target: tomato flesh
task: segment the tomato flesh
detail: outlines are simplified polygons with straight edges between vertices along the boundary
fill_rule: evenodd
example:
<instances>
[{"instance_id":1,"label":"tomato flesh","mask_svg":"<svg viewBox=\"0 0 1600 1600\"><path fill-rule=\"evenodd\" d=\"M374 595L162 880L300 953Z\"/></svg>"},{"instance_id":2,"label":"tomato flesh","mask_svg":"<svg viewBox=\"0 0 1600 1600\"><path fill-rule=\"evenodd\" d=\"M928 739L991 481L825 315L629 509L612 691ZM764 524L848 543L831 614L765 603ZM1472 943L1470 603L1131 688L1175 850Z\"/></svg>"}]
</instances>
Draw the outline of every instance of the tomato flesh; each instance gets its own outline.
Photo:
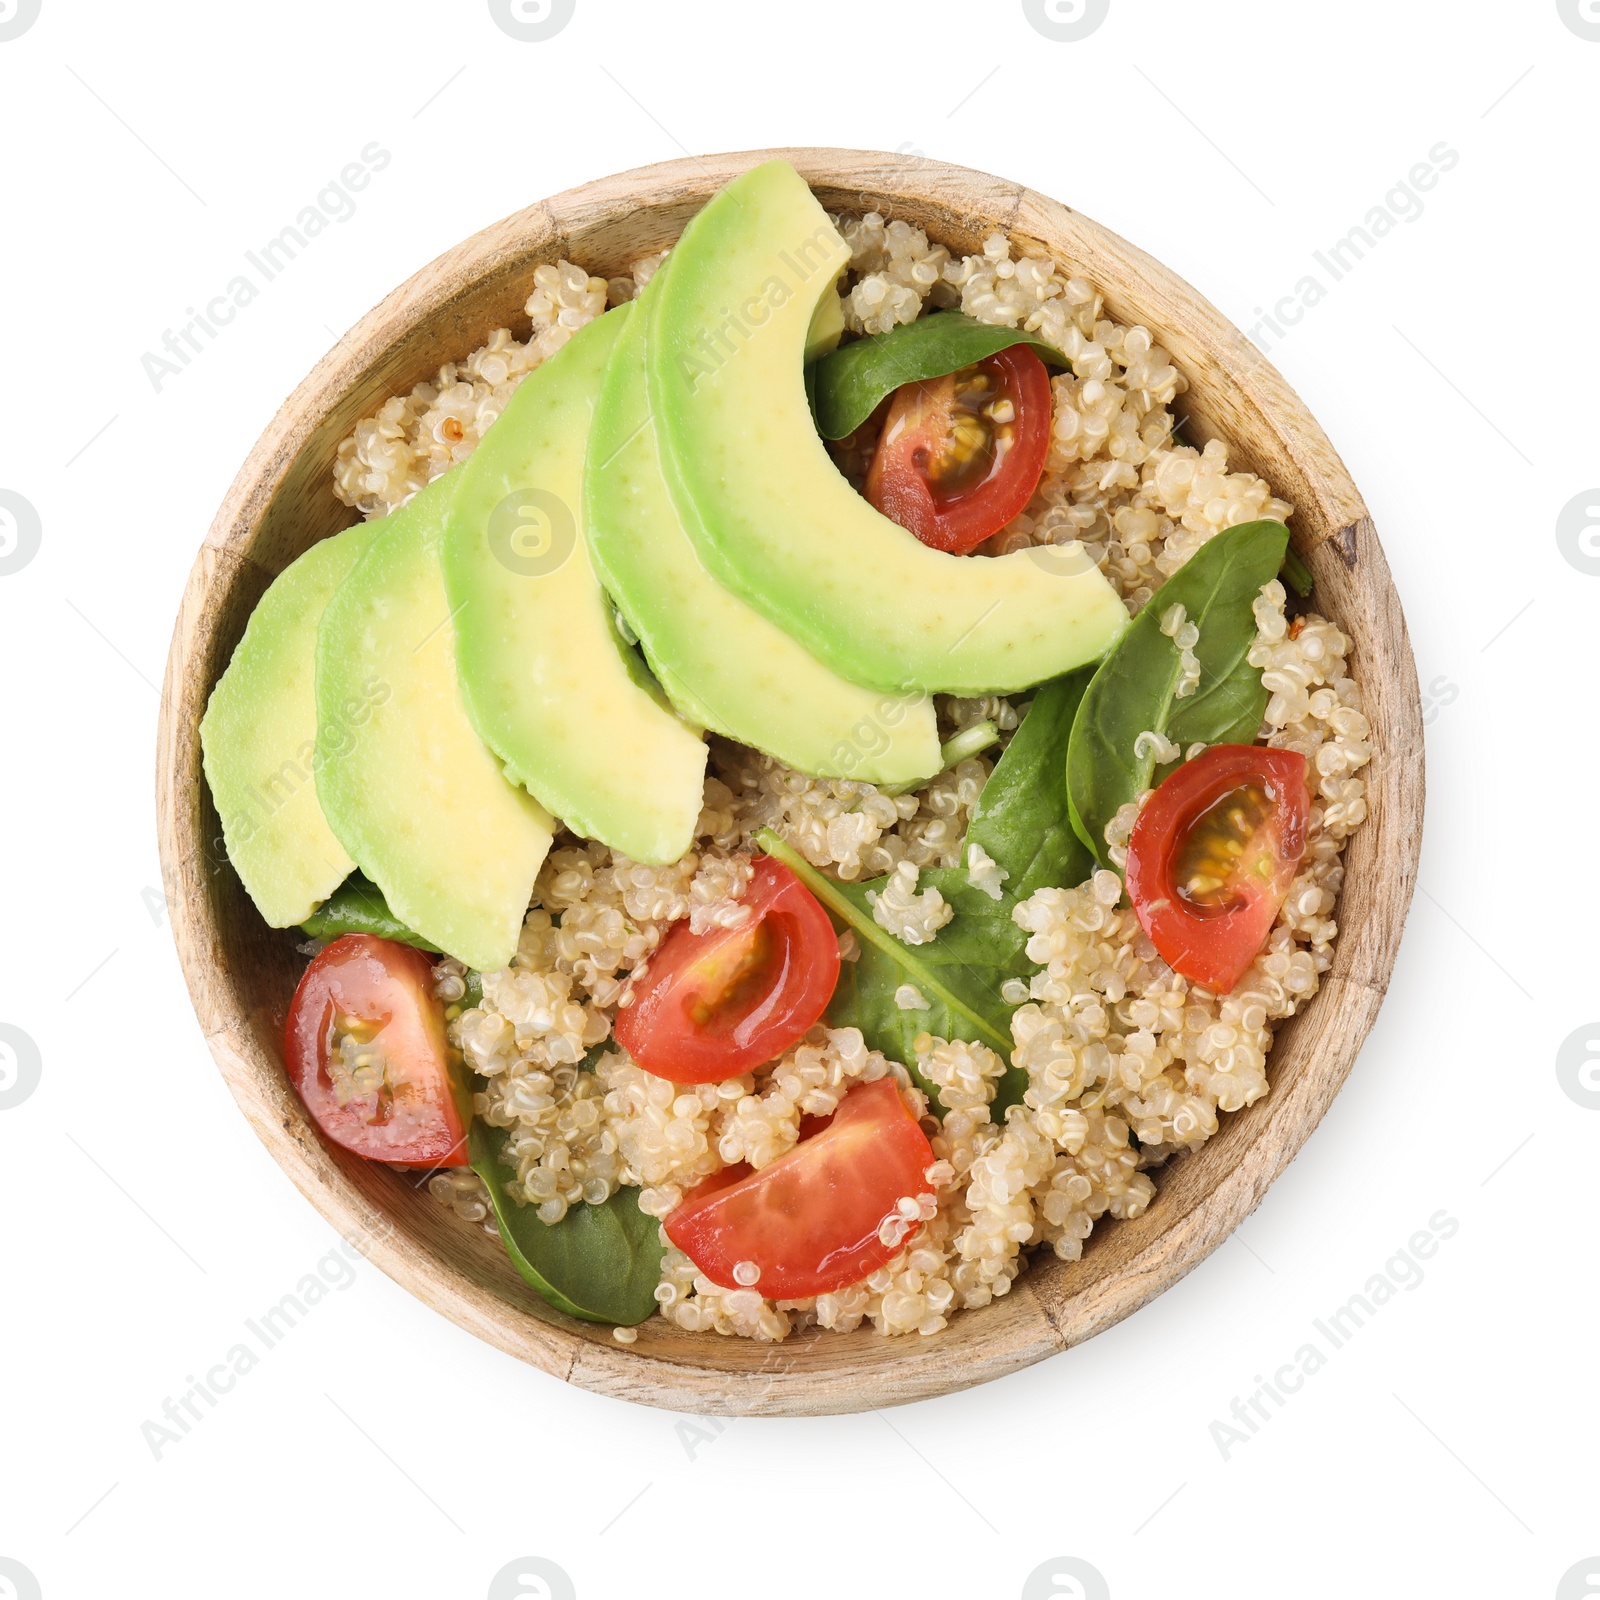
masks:
<instances>
[{"instance_id":1,"label":"tomato flesh","mask_svg":"<svg viewBox=\"0 0 1600 1600\"><path fill-rule=\"evenodd\" d=\"M945 377L903 385L893 396L866 481L865 496L882 513L909 530L926 545L951 553L966 554L1006 525L1026 507L1039 483L1048 453L1051 427L1050 381L1042 361L1031 348L1019 344Z\"/></svg>"},{"instance_id":2,"label":"tomato flesh","mask_svg":"<svg viewBox=\"0 0 1600 1600\"><path fill-rule=\"evenodd\" d=\"M456 1167L468 1164L466 1136L471 1114L452 1068L442 1007L432 992L432 965L429 956L411 947L366 934L341 936L313 959L299 983L289 1010L284 1055L291 1081L322 1132L335 1143L369 1159L425 1167Z\"/></svg>"},{"instance_id":3,"label":"tomato flesh","mask_svg":"<svg viewBox=\"0 0 1600 1600\"><path fill-rule=\"evenodd\" d=\"M1209 748L1171 774L1144 805L1130 837L1126 867L1126 889L1139 922L1164 960L1177 972L1219 995L1235 988L1267 939L1305 850L1308 808L1305 757L1297 752L1242 745L1220 745Z\"/></svg>"},{"instance_id":4,"label":"tomato flesh","mask_svg":"<svg viewBox=\"0 0 1600 1600\"><path fill-rule=\"evenodd\" d=\"M722 1081L776 1058L805 1035L823 1014L837 982L840 961L837 937L825 910L786 866L770 857L759 857L743 902L751 914L741 927L695 934L686 921L674 926L653 958L631 1004L616 1017L614 1035L642 1069L680 1084Z\"/></svg>"},{"instance_id":5,"label":"tomato flesh","mask_svg":"<svg viewBox=\"0 0 1600 1600\"><path fill-rule=\"evenodd\" d=\"M728 1183L722 1173L693 1190L665 1221L666 1235L713 1282L725 1288L753 1287L768 1299L795 1299L836 1291L869 1275L898 1255L915 1223L886 1224L901 1200L933 1192L924 1174L935 1159L928 1138L905 1104L893 1078L885 1078L851 1088L825 1126L768 1166ZM733 1270L743 1262L761 1269L753 1284L741 1284Z\"/></svg>"}]
</instances>

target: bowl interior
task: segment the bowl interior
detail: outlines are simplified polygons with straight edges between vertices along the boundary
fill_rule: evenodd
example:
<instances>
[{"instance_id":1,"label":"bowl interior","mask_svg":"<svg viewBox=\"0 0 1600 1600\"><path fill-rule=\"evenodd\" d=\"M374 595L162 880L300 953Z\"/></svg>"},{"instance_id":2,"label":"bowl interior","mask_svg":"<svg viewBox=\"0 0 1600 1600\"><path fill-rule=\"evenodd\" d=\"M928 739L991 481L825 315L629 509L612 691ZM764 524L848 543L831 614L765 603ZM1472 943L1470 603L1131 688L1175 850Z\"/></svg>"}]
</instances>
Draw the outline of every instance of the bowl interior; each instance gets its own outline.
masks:
<instances>
[{"instance_id":1,"label":"bowl interior","mask_svg":"<svg viewBox=\"0 0 1600 1600\"><path fill-rule=\"evenodd\" d=\"M395 291L328 354L280 411L243 467L197 559L175 630L157 765L161 841L176 941L206 1039L253 1125L303 1191L389 1274L478 1335L556 1374L609 1393L681 1409L789 1414L863 1409L964 1387L1025 1365L1111 1325L1192 1268L1236 1226L1307 1137L1347 1074L1382 998L1414 880L1422 799L1420 706L1404 623L1372 524L1339 459L1309 413L1255 348L1187 285L1133 247L1063 205L998 179L918 158L833 150L784 150L679 161L603 180L522 211L460 245ZM776 1346L683 1331L651 1318L632 1346L553 1310L522 1284L494 1240L456 1220L412 1179L325 1146L283 1076L280 1035L300 966L293 934L266 929L225 860L217 817L200 773L197 728L206 698L268 581L311 544L357 520L331 490L336 446L360 417L473 349L501 325L524 337L533 267L563 256L607 277L671 243L707 197L740 170L776 154L794 162L828 209L879 210L915 223L955 251L975 250L995 230L1086 275L1103 291L1110 317L1151 328L1191 383L1180 404L1192 439L1224 438L1234 464L1258 473L1295 506L1294 540L1318 581L1313 604L1349 634L1373 729L1368 822L1349 840L1334 967L1313 1002L1279 1029L1269 1065L1272 1092L1158 1176L1158 1197L1140 1219L1098 1223L1079 1263L1038 1255L1010 1294L930 1338L803 1332Z\"/></svg>"}]
</instances>

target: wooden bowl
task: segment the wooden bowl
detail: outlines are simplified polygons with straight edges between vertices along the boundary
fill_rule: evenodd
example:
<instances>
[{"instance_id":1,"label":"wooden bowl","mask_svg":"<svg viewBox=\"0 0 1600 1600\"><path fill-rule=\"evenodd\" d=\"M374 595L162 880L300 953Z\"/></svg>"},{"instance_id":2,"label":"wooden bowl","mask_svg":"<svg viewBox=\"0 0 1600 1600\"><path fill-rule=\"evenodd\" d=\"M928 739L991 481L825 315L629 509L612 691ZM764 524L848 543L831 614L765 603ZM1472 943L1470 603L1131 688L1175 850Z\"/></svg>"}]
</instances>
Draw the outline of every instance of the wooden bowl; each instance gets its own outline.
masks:
<instances>
[{"instance_id":1,"label":"wooden bowl","mask_svg":"<svg viewBox=\"0 0 1600 1600\"><path fill-rule=\"evenodd\" d=\"M676 1409L728 1415L804 1415L855 1411L940 1395L1014 1371L1087 1339L1133 1312L1197 1265L1249 1214L1328 1109L1372 1024L1388 982L1416 872L1424 793L1419 691L1401 608L1370 517L1331 443L1283 379L1207 301L1156 261L1063 204L997 178L922 158L828 149L789 149L680 160L604 179L527 208L458 245L399 287L335 346L284 404L243 465L199 553L183 598L169 657L157 762L160 845L177 948L204 1035L225 1078L259 1136L306 1196L391 1277L469 1331L548 1372L601 1393ZM1365 691L1374 752L1367 778L1370 817L1349 842L1334 964L1315 999L1276 1033L1270 1094L1159 1175L1158 1196L1139 1219L1098 1224L1078 1264L1039 1255L1007 1296L928 1337L806 1331L776 1346L678 1329L652 1317L631 1346L550 1308L520 1281L493 1239L461 1222L405 1177L325 1144L285 1078L279 1040L300 965L291 933L266 929L226 862L201 766L197 727L209 693L267 582L311 544L357 520L331 491L336 446L361 416L478 346L495 327L522 329L533 267L564 256L608 277L670 243L711 194L737 174L774 155L791 160L829 209L880 210L912 221L955 250L975 251L992 231L1080 270L1103 290L1110 316L1151 328L1187 375L1190 438L1226 440L1235 465L1255 471L1294 506L1294 544L1316 575L1316 605L1354 639L1353 664Z\"/></svg>"}]
</instances>

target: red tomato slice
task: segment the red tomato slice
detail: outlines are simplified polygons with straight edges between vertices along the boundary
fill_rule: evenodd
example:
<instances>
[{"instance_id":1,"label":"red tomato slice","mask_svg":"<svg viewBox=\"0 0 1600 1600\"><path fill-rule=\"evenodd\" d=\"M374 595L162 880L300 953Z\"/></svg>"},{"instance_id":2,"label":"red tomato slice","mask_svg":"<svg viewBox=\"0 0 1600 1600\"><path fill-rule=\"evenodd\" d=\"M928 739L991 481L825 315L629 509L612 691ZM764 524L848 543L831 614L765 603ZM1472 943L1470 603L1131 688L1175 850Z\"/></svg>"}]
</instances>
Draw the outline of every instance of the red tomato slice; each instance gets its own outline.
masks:
<instances>
[{"instance_id":1,"label":"red tomato slice","mask_svg":"<svg viewBox=\"0 0 1600 1600\"><path fill-rule=\"evenodd\" d=\"M837 983L840 960L837 937L826 911L786 866L770 857L759 857L743 902L753 914L741 927L694 934L686 921L674 927L652 959L631 1005L617 1014L614 1035L642 1069L677 1083L721 1082L774 1059L804 1036L823 1014Z\"/></svg>"},{"instance_id":2,"label":"red tomato slice","mask_svg":"<svg viewBox=\"0 0 1600 1600\"><path fill-rule=\"evenodd\" d=\"M907 384L895 392L866 481L865 496L880 511L934 549L965 554L1006 525L1025 508L1038 485L1048 453L1052 417L1050 381L1042 361L1031 348L1019 344L945 377Z\"/></svg>"},{"instance_id":3,"label":"red tomato slice","mask_svg":"<svg viewBox=\"0 0 1600 1600\"><path fill-rule=\"evenodd\" d=\"M879 1233L900 1199L932 1192L924 1174L935 1158L927 1137L906 1107L894 1080L886 1077L851 1089L825 1127L771 1164L732 1183L699 1185L665 1221L666 1234L710 1280L726 1288L753 1287L769 1299L793 1299L831 1292L862 1279L894 1258L905 1242L899 1229L887 1245ZM747 1261L761 1269L754 1285L740 1285L733 1268Z\"/></svg>"},{"instance_id":4,"label":"red tomato slice","mask_svg":"<svg viewBox=\"0 0 1600 1600\"><path fill-rule=\"evenodd\" d=\"M366 934L343 935L312 960L290 1004L284 1055L291 1080L322 1132L336 1144L367 1158L423 1167L456 1167L468 1164L466 1136L471 1114L451 1067L442 1006L432 993L432 962L426 954L411 947Z\"/></svg>"},{"instance_id":5,"label":"red tomato slice","mask_svg":"<svg viewBox=\"0 0 1600 1600\"><path fill-rule=\"evenodd\" d=\"M741 1161L724 1167L699 1182L686 1191L681 1206L703 1200L715 1193L736 1184L752 1174L754 1170L748 1163Z\"/></svg>"},{"instance_id":6,"label":"red tomato slice","mask_svg":"<svg viewBox=\"0 0 1600 1600\"><path fill-rule=\"evenodd\" d=\"M1308 806L1305 757L1297 752L1244 745L1217 745L1172 772L1145 804L1132 831L1126 865L1126 888L1138 920L1164 960L1181 974L1219 995L1232 991L1264 944L1305 850Z\"/></svg>"}]
</instances>

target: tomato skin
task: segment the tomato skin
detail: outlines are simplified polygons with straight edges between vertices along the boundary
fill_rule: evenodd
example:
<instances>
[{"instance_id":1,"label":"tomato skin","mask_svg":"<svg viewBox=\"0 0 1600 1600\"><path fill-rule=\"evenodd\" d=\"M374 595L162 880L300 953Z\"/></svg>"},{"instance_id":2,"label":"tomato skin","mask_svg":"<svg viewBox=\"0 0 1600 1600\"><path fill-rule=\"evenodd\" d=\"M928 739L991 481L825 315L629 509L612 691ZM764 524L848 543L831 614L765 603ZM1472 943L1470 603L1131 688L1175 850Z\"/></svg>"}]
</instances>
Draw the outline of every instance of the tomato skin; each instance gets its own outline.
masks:
<instances>
[{"instance_id":1,"label":"tomato skin","mask_svg":"<svg viewBox=\"0 0 1600 1600\"><path fill-rule=\"evenodd\" d=\"M840 960L837 936L825 910L787 867L772 857L757 857L743 903L751 909L751 918L740 927L694 934L686 920L673 927L652 959L632 1003L618 1014L613 1028L616 1038L642 1069L680 1084L723 1081L774 1059L801 1039L823 1014L837 984Z\"/></svg>"},{"instance_id":2,"label":"tomato skin","mask_svg":"<svg viewBox=\"0 0 1600 1600\"><path fill-rule=\"evenodd\" d=\"M835 1291L864 1278L894 1258L904 1247L905 1237L887 1246L877 1232L900 1198L933 1192L924 1174L935 1158L928 1138L905 1104L894 1078L885 1078L851 1088L826 1126L769 1165L735 1181L697 1186L664 1222L667 1236L710 1280L727 1289L742 1288L732 1273L738 1263L752 1260L762 1271L753 1287L768 1299L795 1299Z\"/></svg>"},{"instance_id":3,"label":"tomato skin","mask_svg":"<svg viewBox=\"0 0 1600 1600\"><path fill-rule=\"evenodd\" d=\"M291 1003L285 1037L285 1061L291 1081L322 1132L336 1144L368 1159L430 1168L466 1166L470 1106L451 1065L442 1006L432 994L432 959L420 950L370 935L343 935L314 958L303 975ZM381 1090L353 1086L336 1055L336 1039L348 1017L374 1027L369 1041L385 1063Z\"/></svg>"},{"instance_id":4,"label":"tomato skin","mask_svg":"<svg viewBox=\"0 0 1600 1600\"><path fill-rule=\"evenodd\" d=\"M1245 745L1214 745L1173 772L1143 806L1129 841L1125 878L1128 895L1140 923L1163 959L1177 972L1219 995L1232 991L1266 941L1305 850L1308 813L1307 759L1298 752ZM1193 849L1197 823L1208 823L1223 800L1242 793L1263 797L1270 809L1249 836L1230 876L1220 881L1215 904L1204 905L1182 890L1180 867Z\"/></svg>"},{"instance_id":5,"label":"tomato skin","mask_svg":"<svg viewBox=\"0 0 1600 1600\"><path fill-rule=\"evenodd\" d=\"M1033 349L1020 344L1001 351L976 365L1015 407L1009 446L977 486L946 493L929 471L947 447L956 413L956 375L903 385L893 396L866 481L865 496L879 511L913 533L923 543L948 553L965 554L1000 530L1026 507L1039 483L1048 454L1052 422L1050 377Z\"/></svg>"}]
</instances>

